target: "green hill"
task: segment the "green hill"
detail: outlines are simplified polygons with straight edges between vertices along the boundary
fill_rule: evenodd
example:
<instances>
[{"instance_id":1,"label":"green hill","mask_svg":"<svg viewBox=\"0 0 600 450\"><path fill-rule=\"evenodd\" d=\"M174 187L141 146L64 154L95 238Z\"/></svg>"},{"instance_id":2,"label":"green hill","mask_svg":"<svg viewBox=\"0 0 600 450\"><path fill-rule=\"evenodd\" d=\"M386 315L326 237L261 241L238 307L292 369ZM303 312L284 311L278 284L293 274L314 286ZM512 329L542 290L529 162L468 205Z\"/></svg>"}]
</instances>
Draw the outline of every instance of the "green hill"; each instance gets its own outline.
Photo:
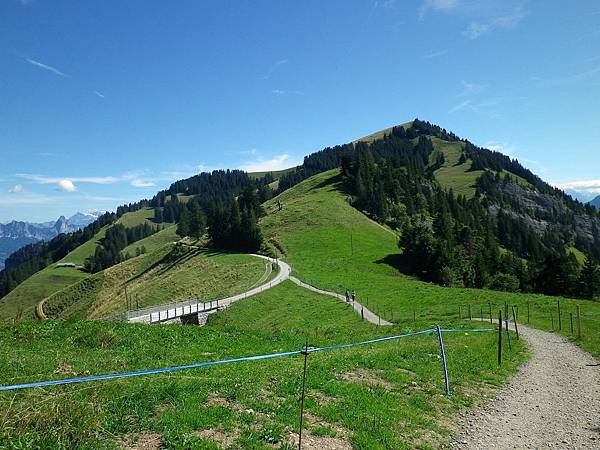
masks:
<instances>
[{"instance_id":1,"label":"green hill","mask_svg":"<svg viewBox=\"0 0 600 450\"><path fill-rule=\"evenodd\" d=\"M349 204L339 168L315 176L295 186L266 204L268 213L261 223L266 236L274 246L283 250L287 260L301 279L319 287L341 293L347 290L356 290L359 299L366 302L370 308L388 320L400 322L411 321L414 315L434 322L451 317L458 317L460 308L464 317L469 304L475 316L488 315L490 303L495 317L505 304L516 305L522 321L526 314L527 304L530 303L530 319L532 324L546 330L552 329L552 313L558 330L557 300L561 302L562 331L569 335L567 317L576 310L577 303L589 314L600 313L600 303L534 295L472 289L446 288L423 282L401 274L395 266L398 254L397 237L388 229L372 221ZM585 326L588 330L580 344L594 354L600 354L600 324L590 318L585 320ZM283 206L280 212L276 206L279 200Z\"/></svg>"},{"instance_id":2,"label":"green hill","mask_svg":"<svg viewBox=\"0 0 600 450\"><path fill-rule=\"evenodd\" d=\"M6 319L21 314L28 318L33 318L35 305L43 299L91 276L81 269L86 259L95 252L100 240L104 237L107 227L106 225L91 239L68 254L59 261L36 273L18 286L11 292L0 300L0 318ZM170 231L165 230L130 246L125 250L133 253L144 244L148 251L163 243L165 239L169 242L174 240L175 228L171 226ZM142 224L153 217L153 210L149 208L144 208L134 212L125 213L117 222L129 228ZM74 264L78 267L60 267L64 264Z\"/></svg>"}]
</instances>

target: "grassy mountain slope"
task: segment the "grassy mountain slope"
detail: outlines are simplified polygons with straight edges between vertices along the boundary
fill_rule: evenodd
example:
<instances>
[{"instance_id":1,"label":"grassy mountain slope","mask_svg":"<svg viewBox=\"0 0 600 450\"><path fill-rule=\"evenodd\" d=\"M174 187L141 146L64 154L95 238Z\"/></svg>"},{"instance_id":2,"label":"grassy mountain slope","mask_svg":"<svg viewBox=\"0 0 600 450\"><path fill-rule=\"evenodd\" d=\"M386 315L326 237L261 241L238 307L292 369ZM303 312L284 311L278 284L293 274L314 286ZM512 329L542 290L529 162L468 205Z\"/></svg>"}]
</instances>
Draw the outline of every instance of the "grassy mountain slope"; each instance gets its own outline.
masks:
<instances>
[{"instance_id":1,"label":"grassy mountain slope","mask_svg":"<svg viewBox=\"0 0 600 450\"><path fill-rule=\"evenodd\" d=\"M76 268L56 266L65 263L72 263L82 267L87 257L94 254L100 240L104 237L107 227L104 227L91 239L71 252L58 262L49 266L27 279L11 292L0 300L0 318L12 318L21 311L26 317L33 317L33 311L36 304L43 299L89 277L89 274ZM163 239L168 239L167 242L171 241L175 234L173 227L133 244L125 250L124 255L128 250L131 254L135 254L135 249L144 245L149 250L163 243ZM117 222L129 228L142 224L153 217L153 210L149 208L144 208L137 211L124 214Z\"/></svg>"},{"instance_id":2,"label":"grassy mountain slope","mask_svg":"<svg viewBox=\"0 0 600 450\"><path fill-rule=\"evenodd\" d=\"M299 397L302 381L302 356L130 379L51 388L0 394L0 409L7 412L0 434L0 447L131 448L153 439L162 448L214 449L223 447L260 449L277 448L291 449L299 418ZM346 305L332 298L320 296L287 282L258 296L239 302L227 311L211 317L206 327L147 326L97 322L59 322L23 323L0 330L0 384L69 377L74 373L111 373L299 349L308 338L310 345L321 346L363 340L430 326L429 322L380 329L360 320ZM466 405L471 405L508 377L525 357L519 344L505 354L507 363L500 369L496 368L495 333L473 335L455 334L445 338L454 395L443 397L443 381L436 336L425 336L371 346L316 354L309 356L305 425L304 434L324 445L334 443L340 448L373 449L434 448L448 438L450 417Z\"/></svg>"},{"instance_id":3,"label":"grassy mountain slope","mask_svg":"<svg viewBox=\"0 0 600 450\"><path fill-rule=\"evenodd\" d=\"M81 267L87 258L93 254L99 242L104 236L106 229L102 228L94 237L67 255L57 263L49 266L29 278L0 300L0 318L12 318L21 312L27 317L33 317L33 310L36 304L43 299L55 293L88 277L87 273L76 268L66 267L57 267L57 264L66 263L73 263Z\"/></svg>"},{"instance_id":4,"label":"grassy mountain slope","mask_svg":"<svg viewBox=\"0 0 600 450\"><path fill-rule=\"evenodd\" d=\"M348 204L343 181L337 169L313 177L297 185L266 204L268 215L261 220L265 235L285 251L288 260L300 278L317 286L335 291L356 290L359 298L368 303L369 307L389 320L403 322L412 320L413 314L435 321L458 316L461 304L462 314L466 314L466 305L471 304L475 315L488 314L490 303L495 317L504 303L517 306L522 321L529 301L532 324L546 330L551 329L551 311L558 329L557 301L561 301L563 332L569 334L567 318L570 313L574 313L576 304L582 305L582 310L589 314L600 313L600 304L596 302L579 301L534 295L515 294L493 291L441 287L401 275L395 267L399 250L393 233L373 222ZM590 319L584 319L583 327L588 330L579 344L594 354L600 354L600 323ZM279 199L283 205L282 211L277 210L276 203Z\"/></svg>"},{"instance_id":5,"label":"grassy mountain slope","mask_svg":"<svg viewBox=\"0 0 600 450\"><path fill-rule=\"evenodd\" d=\"M100 319L124 313L127 309L126 288L133 308L151 306L179 301L191 298L215 299L237 294L253 287L270 269L263 260L246 255L210 252L186 247L174 247L170 241L153 251L129 260L98 273L47 298L44 304L45 314L50 317Z\"/></svg>"}]
</instances>

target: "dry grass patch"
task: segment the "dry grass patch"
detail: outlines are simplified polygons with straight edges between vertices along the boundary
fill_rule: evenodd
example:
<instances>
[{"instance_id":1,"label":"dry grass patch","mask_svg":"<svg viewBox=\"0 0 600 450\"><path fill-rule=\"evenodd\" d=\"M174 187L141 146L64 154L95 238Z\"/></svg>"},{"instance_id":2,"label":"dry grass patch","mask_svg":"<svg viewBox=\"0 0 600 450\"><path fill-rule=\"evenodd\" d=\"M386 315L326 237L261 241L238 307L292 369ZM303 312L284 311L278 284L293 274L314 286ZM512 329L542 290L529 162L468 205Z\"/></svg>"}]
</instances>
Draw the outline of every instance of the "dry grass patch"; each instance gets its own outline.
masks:
<instances>
[{"instance_id":1,"label":"dry grass patch","mask_svg":"<svg viewBox=\"0 0 600 450\"><path fill-rule=\"evenodd\" d=\"M361 368L356 368L355 370L339 375L339 378L344 381L353 383L364 384L372 388L375 387L381 387L390 392L394 387L392 383L380 377L383 372L382 370Z\"/></svg>"},{"instance_id":2,"label":"dry grass patch","mask_svg":"<svg viewBox=\"0 0 600 450\"><path fill-rule=\"evenodd\" d=\"M161 448L162 440L162 435L159 433L146 432L142 433L134 433L126 436L124 440L120 446L122 449L133 450L158 450Z\"/></svg>"}]
</instances>

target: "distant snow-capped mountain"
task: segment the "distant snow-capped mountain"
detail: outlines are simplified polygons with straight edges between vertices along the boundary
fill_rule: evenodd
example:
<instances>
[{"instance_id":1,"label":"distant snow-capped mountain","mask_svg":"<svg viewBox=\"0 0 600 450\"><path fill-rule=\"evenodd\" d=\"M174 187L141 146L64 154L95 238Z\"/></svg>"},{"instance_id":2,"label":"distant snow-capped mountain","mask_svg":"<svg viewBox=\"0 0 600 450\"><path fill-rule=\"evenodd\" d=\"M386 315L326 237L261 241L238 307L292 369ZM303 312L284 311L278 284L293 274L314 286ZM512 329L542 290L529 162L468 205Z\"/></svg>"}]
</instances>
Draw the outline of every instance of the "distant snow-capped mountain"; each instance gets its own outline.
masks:
<instances>
[{"instance_id":1,"label":"distant snow-capped mountain","mask_svg":"<svg viewBox=\"0 0 600 450\"><path fill-rule=\"evenodd\" d=\"M76 231L86 226L96 220L103 213L99 212L89 213L85 214L79 212L67 219L63 216L59 217L56 221L40 223L32 223L21 221L14 221L4 224L0 224L0 270L4 269L4 265L5 261L12 253L26 245L44 240L49 240L60 234Z\"/></svg>"}]
</instances>

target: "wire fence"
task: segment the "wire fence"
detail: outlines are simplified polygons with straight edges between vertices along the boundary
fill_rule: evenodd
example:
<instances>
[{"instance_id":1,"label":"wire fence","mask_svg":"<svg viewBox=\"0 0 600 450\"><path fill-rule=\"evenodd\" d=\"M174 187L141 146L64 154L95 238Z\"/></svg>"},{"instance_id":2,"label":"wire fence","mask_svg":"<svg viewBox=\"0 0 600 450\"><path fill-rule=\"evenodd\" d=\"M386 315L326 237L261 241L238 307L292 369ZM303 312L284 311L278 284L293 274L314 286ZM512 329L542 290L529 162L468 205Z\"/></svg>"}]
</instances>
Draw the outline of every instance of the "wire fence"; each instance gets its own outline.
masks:
<instances>
[{"instance_id":1,"label":"wire fence","mask_svg":"<svg viewBox=\"0 0 600 450\"><path fill-rule=\"evenodd\" d=\"M441 337L445 333L455 333L484 332L495 331L495 328L448 329L443 329L439 327L411 333L391 336L353 343L340 344L324 347L319 347L269 354L249 356L217 361L205 362L179 366L110 374L96 375L55 380L51 380L3 386L0 386L0 391L10 391L34 388L90 382L160 374L237 363L249 361L256 361L293 356L306 353L310 354L327 351L337 350L369 345L411 337L436 333Z\"/></svg>"}]
</instances>

